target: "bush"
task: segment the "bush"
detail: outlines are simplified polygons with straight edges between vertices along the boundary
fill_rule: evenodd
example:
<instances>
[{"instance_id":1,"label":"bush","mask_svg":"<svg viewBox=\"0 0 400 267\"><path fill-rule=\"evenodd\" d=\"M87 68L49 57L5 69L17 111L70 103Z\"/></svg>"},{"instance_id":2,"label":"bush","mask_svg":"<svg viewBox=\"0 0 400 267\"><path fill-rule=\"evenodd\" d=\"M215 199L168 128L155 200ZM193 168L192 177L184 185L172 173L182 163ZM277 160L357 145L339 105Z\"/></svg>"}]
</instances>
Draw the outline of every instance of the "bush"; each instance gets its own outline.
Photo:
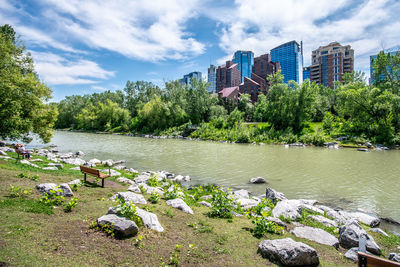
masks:
<instances>
[{"instance_id":1,"label":"bush","mask_svg":"<svg viewBox=\"0 0 400 267\"><path fill-rule=\"evenodd\" d=\"M137 214L137 206L131 202L129 202L127 203L122 197L118 197L117 200L117 204L115 207L115 209L118 215L126 218L133 221L139 226L143 225L143 223L141 219Z\"/></svg>"},{"instance_id":2,"label":"bush","mask_svg":"<svg viewBox=\"0 0 400 267\"><path fill-rule=\"evenodd\" d=\"M148 200L152 203L154 204L158 203L158 202L160 198L160 194L156 193L157 192L153 192L149 198Z\"/></svg>"},{"instance_id":3,"label":"bush","mask_svg":"<svg viewBox=\"0 0 400 267\"><path fill-rule=\"evenodd\" d=\"M274 208L274 204L272 203L271 203L270 199L262 199L262 200L257 206L250 208L247 212L249 219L255 216L270 216L273 208ZM268 209L269 207L269 211L267 211Z\"/></svg>"},{"instance_id":4,"label":"bush","mask_svg":"<svg viewBox=\"0 0 400 267\"><path fill-rule=\"evenodd\" d=\"M77 198L73 198L73 199L64 205L64 211L67 212L71 212L73 208L75 208L77 204Z\"/></svg>"},{"instance_id":5,"label":"bush","mask_svg":"<svg viewBox=\"0 0 400 267\"><path fill-rule=\"evenodd\" d=\"M175 199L181 196L184 196L184 194L178 184L174 183L176 184L173 184L173 190L169 192L167 191L164 195L165 199L169 200L171 199Z\"/></svg>"},{"instance_id":6,"label":"bush","mask_svg":"<svg viewBox=\"0 0 400 267\"><path fill-rule=\"evenodd\" d=\"M23 189L17 186L10 185L9 192L10 192L9 195L11 198L15 198L24 196L32 194L32 190L30 189Z\"/></svg>"},{"instance_id":7,"label":"bush","mask_svg":"<svg viewBox=\"0 0 400 267\"><path fill-rule=\"evenodd\" d=\"M65 199L62 195L62 191L61 189L57 189L55 190L50 190L50 192L49 193L45 192L40 200L44 203L46 204L53 205L57 206L62 205Z\"/></svg>"},{"instance_id":8,"label":"bush","mask_svg":"<svg viewBox=\"0 0 400 267\"><path fill-rule=\"evenodd\" d=\"M221 188L217 187L213 192L212 194L211 211L209 212L209 216L212 217L226 218L230 219L233 218L233 213L231 212L239 208L238 207L237 205L233 200L233 198L228 189L225 193Z\"/></svg>"},{"instance_id":9,"label":"bush","mask_svg":"<svg viewBox=\"0 0 400 267\"><path fill-rule=\"evenodd\" d=\"M154 187L158 187L159 185L159 183L157 175L153 175L148 179L147 184L149 186Z\"/></svg>"},{"instance_id":10,"label":"bush","mask_svg":"<svg viewBox=\"0 0 400 267\"><path fill-rule=\"evenodd\" d=\"M284 228L271 221L268 221L265 217L261 216L258 216L253 218L252 222L255 226L253 230L253 232L254 236L259 237L263 236L267 233L279 234L283 234L284 232Z\"/></svg>"}]
</instances>

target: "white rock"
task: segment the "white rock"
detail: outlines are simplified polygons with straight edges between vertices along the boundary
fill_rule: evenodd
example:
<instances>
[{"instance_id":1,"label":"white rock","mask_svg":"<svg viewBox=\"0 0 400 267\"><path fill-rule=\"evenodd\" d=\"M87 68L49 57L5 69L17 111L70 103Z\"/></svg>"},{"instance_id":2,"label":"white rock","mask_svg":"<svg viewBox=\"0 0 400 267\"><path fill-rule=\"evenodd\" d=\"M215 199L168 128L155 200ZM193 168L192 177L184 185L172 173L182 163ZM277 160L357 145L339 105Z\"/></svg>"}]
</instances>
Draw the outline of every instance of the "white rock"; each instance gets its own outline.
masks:
<instances>
[{"instance_id":1,"label":"white rock","mask_svg":"<svg viewBox=\"0 0 400 267\"><path fill-rule=\"evenodd\" d=\"M41 169L46 170L56 170L57 172L58 168L56 167L45 167Z\"/></svg>"},{"instance_id":2,"label":"white rock","mask_svg":"<svg viewBox=\"0 0 400 267\"><path fill-rule=\"evenodd\" d=\"M120 177L116 179L118 180L117 181L122 183L131 184L131 185L135 184L135 182L125 177ZM129 188L128 190L130 191Z\"/></svg>"},{"instance_id":3,"label":"white rock","mask_svg":"<svg viewBox=\"0 0 400 267\"><path fill-rule=\"evenodd\" d=\"M315 228L307 226L302 226L304 227L296 227L290 232L297 237L303 238L322 244L330 246L337 248L339 247L339 240L335 237L329 233L319 228Z\"/></svg>"},{"instance_id":4,"label":"white rock","mask_svg":"<svg viewBox=\"0 0 400 267\"><path fill-rule=\"evenodd\" d=\"M179 198L175 199L168 200L167 199L166 204L182 211L190 214L194 214L193 210L181 199Z\"/></svg>"},{"instance_id":5,"label":"white rock","mask_svg":"<svg viewBox=\"0 0 400 267\"><path fill-rule=\"evenodd\" d=\"M137 213L138 215L142 220L145 227L149 228L158 232L163 232L164 230L164 229L159 222L156 214L149 212L139 208L137 208Z\"/></svg>"},{"instance_id":6,"label":"white rock","mask_svg":"<svg viewBox=\"0 0 400 267\"><path fill-rule=\"evenodd\" d=\"M113 200L119 197L121 197L127 202L132 202L136 204L147 204L147 202L143 196L142 195L131 192L119 192L115 194L109 199L111 199Z\"/></svg>"}]
</instances>

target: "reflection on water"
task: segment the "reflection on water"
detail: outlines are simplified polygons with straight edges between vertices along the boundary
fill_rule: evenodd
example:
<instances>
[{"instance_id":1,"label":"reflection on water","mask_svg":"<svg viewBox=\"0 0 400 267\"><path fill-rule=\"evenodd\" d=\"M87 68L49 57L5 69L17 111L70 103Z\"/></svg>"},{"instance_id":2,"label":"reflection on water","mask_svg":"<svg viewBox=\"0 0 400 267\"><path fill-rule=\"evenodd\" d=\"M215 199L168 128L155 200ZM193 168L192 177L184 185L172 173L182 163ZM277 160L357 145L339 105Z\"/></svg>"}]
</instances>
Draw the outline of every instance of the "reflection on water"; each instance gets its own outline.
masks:
<instances>
[{"instance_id":1,"label":"reflection on water","mask_svg":"<svg viewBox=\"0 0 400 267\"><path fill-rule=\"evenodd\" d=\"M57 144L60 152L75 151L81 150L86 153L85 159L96 158L103 160L111 158L115 160L123 159L127 161L126 165L140 170L165 170L179 174L190 175L193 183L216 183L226 186L243 188L251 191L257 195L264 193L265 185L252 185L247 183L251 177L263 176L268 182L268 186L284 193L289 198L299 198L316 199L322 202L344 208L355 209L359 208L368 211L373 211L385 217L391 217L400 222L400 181L399 176L400 164L400 151L393 151L359 152L353 149L344 149L334 150L322 148L286 148L282 146L272 145L259 146L251 145L227 144L213 142L138 138L125 136L65 132L57 131L51 143ZM33 146L39 145L34 142Z\"/></svg>"}]
</instances>

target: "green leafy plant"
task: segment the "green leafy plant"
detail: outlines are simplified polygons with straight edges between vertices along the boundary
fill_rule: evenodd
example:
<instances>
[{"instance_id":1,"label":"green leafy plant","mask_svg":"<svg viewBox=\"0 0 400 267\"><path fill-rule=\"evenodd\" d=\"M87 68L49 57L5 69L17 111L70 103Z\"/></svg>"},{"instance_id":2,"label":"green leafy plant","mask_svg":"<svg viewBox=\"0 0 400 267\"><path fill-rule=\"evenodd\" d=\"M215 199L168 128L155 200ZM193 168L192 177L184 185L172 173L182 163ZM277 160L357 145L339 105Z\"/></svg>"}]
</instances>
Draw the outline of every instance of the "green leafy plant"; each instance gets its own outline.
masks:
<instances>
[{"instance_id":1,"label":"green leafy plant","mask_svg":"<svg viewBox=\"0 0 400 267\"><path fill-rule=\"evenodd\" d=\"M115 209L118 215L126 218L133 221L139 226L143 225L142 219L137 215L137 207L134 203L130 202L126 202L124 198L120 197L119 197L115 200L117 200L117 205L116 203Z\"/></svg>"},{"instance_id":2,"label":"green leafy plant","mask_svg":"<svg viewBox=\"0 0 400 267\"><path fill-rule=\"evenodd\" d=\"M173 183L173 189L169 192L167 191L164 195L165 199L169 200L171 199L175 199L181 196L184 196L184 194L179 185L175 183L174 185Z\"/></svg>"},{"instance_id":3,"label":"green leafy plant","mask_svg":"<svg viewBox=\"0 0 400 267\"><path fill-rule=\"evenodd\" d=\"M153 187L158 187L160 185L158 179L158 175L154 174L152 175L151 175L147 182L147 185Z\"/></svg>"},{"instance_id":4,"label":"green leafy plant","mask_svg":"<svg viewBox=\"0 0 400 267\"><path fill-rule=\"evenodd\" d=\"M255 226L253 230L253 232L254 236L259 237L260 237L267 233L279 234L283 234L284 232L284 228L271 221L268 221L265 217L261 216L258 216L253 218L252 222Z\"/></svg>"},{"instance_id":5,"label":"green leafy plant","mask_svg":"<svg viewBox=\"0 0 400 267\"><path fill-rule=\"evenodd\" d=\"M278 218L282 221L287 223L291 223L292 220L288 217L286 217L282 215L281 214Z\"/></svg>"},{"instance_id":6,"label":"green leafy plant","mask_svg":"<svg viewBox=\"0 0 400 267\"><path fill-rule=\"evenodd\" d=\"M34 181L38 181L39 177L38 175L31 175L27 173L21 173L15 176L19 177L17 178L22 178L29 179Z\"/></svg>"},{"instance_id":7,"label":"green leafy plant","mask_svg":"<svg viewBox=\"0 0 400 267\"><path fill-rule=\"evenodd\" d=\"M140 248L144 247L143 246L142 241L144 240L142 239L147 239L148 237L148 235L144 235L146 236L140 236L134 240L134 243L135 247Z\"/></svg>"},{"instance_id":8,"label":"green leafy plant","mask_svg":"<svg viewBox=\"0 0 400 267\"><path fill-rule=\"evenodd\" d=\"M108 223L103 225L99 225L96 221L94 221L89 225L89 229L91 229L97 231L101 231L105 233L106 233L107 236L111 236L114 237L115 235L115 230L113 226L113 224L108 224Z\"/></svg>"},{"instance_id":9,"label":"green leafy plant","mask_svg":"<svg viewBox=\"0 0 400 267\"><path fill-rule=\"evenodd\" d=\"M139 188L142 194L147 192L147 191L145 187L146 186L140 185L139 184Z\"/></svg>"},{"instance_id":10,"label":"green leafy plant","mask_svg":"<svg viewBox=\"0 0 400 267\"><path fill-rule=\"evenodd\" d=\"M209 212L209 216L211 217L215 217L232 219L234 214L231 212L238 208L238 206L234 201L229 189L226 191L224 191L219 187L214 190L212 194L211 211Z\"/></svg>"},{"instance_id":11,"label":"green leafy plant","mask_svg":"<svg viewBox=\"0 0 400 267\"><path fill-rule=\"evenodd\" d=\"M152 203L154 204L158 203L158 202L160 199L160 194L159 194L155 192L153 192L149 198L148 200Z\"/></svg>"},{"instance_id":12,"label":"green leafy plant","mask_svg":"<svg viewBox=\"0 0 400 267\"><path fill-rule=\"evenodd\" d=\"M64 205L64 211L67 212L71 212L73 208L74 209L76 207L77 203L77 198L74 198L68 202Z\"/></svg>"},{"instance_id":13,"label":"green leafy plant","mask_svg":"<svg viewBox=\"0 0 400 267\"><path fill-rule=\"evenodd\" d=\"M172 218L174 217L174 213L170 210L172 209L167 209L163 212L164 214L165 215L169 217Z\"/></svg>"},{"instance_id":14,"label":"green leafy plant","mask_svg":"<svg viewBox=\"0 0 400 267\"><path fill-rule=\"evenodd\" d=\"M75 184L75 183L71 185L72 192L73 191L78 191L78 190L81 185L79 182L79 184Z\"/></svg>"},{"instance_id":15,"label":"green leafy plant","mask_svg":"<svg viewBox=\"0 0 400 267\"><path fill-rule=\"evenodd\" d=\"M10 191L9 196L13 198L24 196L32 194L32 190L30 189L23 189L17 186L11 185L10 184L9 193Z\"/></svg>"},{"instance_id":16,"label":"green leafy plant","mask_svg":"<svg viewBox=\"0 0 400 267\"><path fill-rule=\"evenodd\" d=\"M46 191L42 196L41 199L42 203L43 202L47 204L58 206L63 204L65 199L62 195L62 190L58 188L55 190L51 189L48 194Z\"/></svg>"},{"instance_id":17,"label":"green leafy plant","mask_svg":"<svg viewBox=\"0 0 400 267\"><path fill-rule=\"evenodd\" d=\"M179 256L181 245L177 244L175 247L175 248L169 259L170 260L169 264L173 266L179 266L180 262L180 254Z\"/></svg>"},{"instance_id":18,"label":"green leafy plant","mask_svg":"<svg viewBox=\"0 0 400 267\"><path fill-rule=\"evenodd\" d=\"M249 219L250 219L254 216L270 216L271 214L272 209L274 208L274 204L268 199L262 199L262 201L256 206L249 209L248 208L247 214Z\"/></svg>"}]
</instances>

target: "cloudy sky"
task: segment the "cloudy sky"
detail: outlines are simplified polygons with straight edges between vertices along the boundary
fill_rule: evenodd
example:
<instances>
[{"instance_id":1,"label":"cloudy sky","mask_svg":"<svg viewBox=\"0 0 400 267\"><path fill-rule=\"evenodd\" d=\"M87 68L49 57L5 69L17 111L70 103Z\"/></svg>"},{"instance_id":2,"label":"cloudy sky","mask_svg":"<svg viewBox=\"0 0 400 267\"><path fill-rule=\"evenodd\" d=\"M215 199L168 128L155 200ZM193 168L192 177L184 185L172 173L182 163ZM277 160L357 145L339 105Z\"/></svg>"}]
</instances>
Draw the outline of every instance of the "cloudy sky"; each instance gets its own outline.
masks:
<instances>
[{"instance_id":1,"label":"cloudy sky","mask_svg":"<svg viewBox=\"0 0 400 267\"><path fill-rule=\"evenodd\" d=\"M166 81L177 79L192 71L201 71L205 77L209 63L218 65L231 58L235 50L252 50L256 56L269 52L273 48L290 40L303 41L305 65L309 65L311 51L332 41L338 41L344 45L350 44L355 50L355 69L364 71L369 75L369 57L383 49L395 49L400 47L400 0L252 0L235 1L181 0L116 0L112 1L88 0L83 1L71 0L0 0L0 24L8 24L12 25L34 58L36 69L42 80L52 88L55 102L67 95L91 93L112 90L123 89L126 81L146 80L161 85Z\"/></svg>"}]
</instances>

